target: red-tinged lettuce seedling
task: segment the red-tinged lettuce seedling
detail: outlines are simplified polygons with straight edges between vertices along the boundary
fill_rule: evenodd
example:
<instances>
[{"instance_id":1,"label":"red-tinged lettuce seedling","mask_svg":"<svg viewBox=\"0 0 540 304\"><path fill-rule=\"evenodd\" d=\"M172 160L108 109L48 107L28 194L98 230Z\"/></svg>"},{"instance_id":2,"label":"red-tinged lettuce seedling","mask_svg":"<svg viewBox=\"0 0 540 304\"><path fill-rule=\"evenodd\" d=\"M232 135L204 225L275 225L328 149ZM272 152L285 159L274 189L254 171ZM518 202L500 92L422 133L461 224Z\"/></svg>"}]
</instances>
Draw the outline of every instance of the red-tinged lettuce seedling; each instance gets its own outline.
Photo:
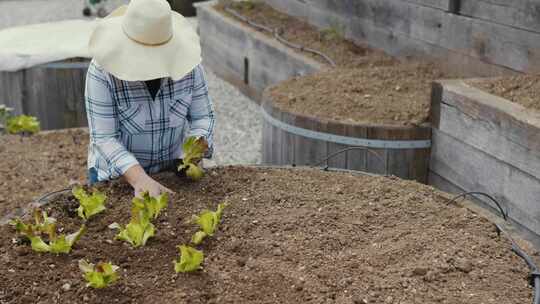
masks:
<instances>
[{"instance_id":1,"label":"red-tinged lettuce seedling","mask_svg":"<svg viewBox=\"0 0 540 304\"><path fill-rule=\"evenodd\" d=\"M213 236L216 231L219 224L221 220L222 213L224 209L227 205L226 203L219 203L216 211L204 210L198 216L194 216L193 221L200 226L200 231L196 232L193 236L191 242L196 245L200 244L206 236Z\"/></svg>"},{"instance_id":2,"label":"red-tinged lettuce seedling","mask_svg":"<svg viewBox=\"0 0 540 304\"><path fill-rule=\"evenodd\" d=\"M80 238L87 228L84 224L77 232L66 235L57 235L56 230L56 219L47 216L46 212L40 212L37 208L34 212L34 218L35 224L26 224L20 219L15 219L9 222L15 227L16 231L30 240L32 250L38 252L48 252L57 254L62 253L69 253L74 245ZM48 239L48 243L42 239L42 235L46 235Z\"/></svg>"},{"instance_id":3,"label":"red-tinged lettuce seedling","mask_svg":"<svg viewBox=\"0 0 540 304\"><path fill-rule=\"evenodd\" d=\"M162 209L166 208L168 204L168 194L164 193L156 197L151 197L147 191L142 194L142 198L134 198L132 202L134 206L136 206L143 211L148 213L149 218L156 219L159 215Z\"/></svg>"},{"instance_id":4,"label":"red-tinged lettuce seedling","mask_svg":"<svg viewBox=\"0 0 540 304\"><path fill-rule=\"evenodd\" d=\"M110 263L105 263L101 262L96 265L90 263L83 259L79 260L79 269L83 272L83 276L87 282L86 286L99 289L104 288L109 286L116 281L119 277L117 271L119 267Z\"/></svg>"},{"instance_id":5,"label":"red-tinged lettuce seedling","mask_svg":"<svg viewBox=\"0 0 540 304\"><path fill-rule=\"evenodd\" d=\"M201 265L204 260L204 256L203 252L196 249L192 247L182 245L178 247L180 251L180 261L174 261L174 268L176 273L181 273L192 272L201 269Z\"/></svg>"},{"instance_id":6,"label":"red-tinged lettuce seedling","mask_svg":"<svg viewBox=\"0 0 540 304\"><path fill-rule=\"evenodd\" d=\"M150 221L150 212L147 205L143 204L142 205L134 202L131 213L131 219L124 229L117 223L110 224L108 228L115 229L120 229L120 232L117 234L116 239L125 241L136 247L144 246L149 238L155 235L155 229L154 225Z\"/></svg>"},{"instance_id":7,"label":"red-tinged lettuce seedling","mask_svg":"<svg viewBox=\"0 0 540 304\"><path fill-rule=\"evenodd\" d=\"M82 219L87 220L94 215L100 213L106 209L105 205L106 195L94 189L90 196L82 187L78 186L78 187L73 188L72 192L75 197L79 202L79 206L77 210L78 214Z\"/></svg>"},{"instance_id":8,"label":"red-tinged lettuce seedling","mask_svg":"<svg viewBox=\"0 0 540 304\"><path fill-rule=\"evenodd\" d=\"M40 124L36 117L24 115L19 115L10 118L7 120L6 129L8 133L13 134L23 134L25 133L30 134L34 134L40 131Z\"/></svg>"},{"instance_id":9,"label":"red-tinged lettuce seedling","mask_svg":"<svg viewBox=\"0 0 540 304\"><path fill-rule=\"evenodd\" d=\"M186 170L186 175L191 179L196 181L201 179L204 175L203 169L198 165L201 160L208 149L208 142L202 137L198 137L192 136L185 141L183 145L183 156L182 163L179 165L178 170Z\"/></svg>"}]
</instances>

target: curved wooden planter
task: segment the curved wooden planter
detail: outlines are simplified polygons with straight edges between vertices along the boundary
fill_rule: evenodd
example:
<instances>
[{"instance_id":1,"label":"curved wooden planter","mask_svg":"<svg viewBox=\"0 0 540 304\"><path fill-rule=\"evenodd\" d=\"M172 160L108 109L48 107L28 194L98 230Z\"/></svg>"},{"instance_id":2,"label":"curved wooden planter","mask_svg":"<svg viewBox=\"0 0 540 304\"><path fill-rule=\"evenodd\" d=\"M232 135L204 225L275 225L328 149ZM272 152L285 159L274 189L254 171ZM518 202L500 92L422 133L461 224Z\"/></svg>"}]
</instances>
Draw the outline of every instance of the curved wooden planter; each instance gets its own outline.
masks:
<instances>
[{"instance_id":1,"label":"curved wooden planter","mask_svg":"<svg viewBox=\"0 0 540 304\"><path fill-rule=\"evenodd\" d=\"M89 62L86 58L78 61L69 60L44 64L16 71L0 71L0 104L5 104L15 109L15 113L36 116L40 121L42 129L56 129L87 126L84 97L86 74Z\"/></svg>"},{"instance_id":2,"label":"curved wooden planter","mask_svg":"<svg viewBox=\"0 0 540 304\"><path fill-rule=\"evenodd\" d=\"M431 140L431 129L429 125L419 126L394 126L359 124L354 124L324 120L319 118L282 111L273 102L267 91L262 96L263 132L263 141L262 154L263 164L281 165L324 166L392 175L425 183L427 182ZM332 154L347 148L353 149L337 154L325 161Z\"/></svg>"}]
</instances>

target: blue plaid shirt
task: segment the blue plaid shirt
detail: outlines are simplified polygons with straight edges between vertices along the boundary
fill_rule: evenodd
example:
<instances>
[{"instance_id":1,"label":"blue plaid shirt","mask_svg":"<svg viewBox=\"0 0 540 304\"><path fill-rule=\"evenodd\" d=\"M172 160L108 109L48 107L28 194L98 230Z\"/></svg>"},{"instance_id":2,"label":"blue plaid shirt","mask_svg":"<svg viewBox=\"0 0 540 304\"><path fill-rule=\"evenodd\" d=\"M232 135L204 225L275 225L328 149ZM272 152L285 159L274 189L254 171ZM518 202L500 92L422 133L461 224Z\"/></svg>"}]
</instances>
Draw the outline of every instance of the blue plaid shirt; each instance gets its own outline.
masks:
<instances>
[{"instance_id":1,"label":"blue plaid shirt","mask_svg":"<svg viewBox=\"0 0 540 304\"><path fill-rule=\"evenodd\" d=\"M167 78L162 79L160 89L153 101L144 81L121 81L105 71L92 61L88 70L86 84L86 106L90 135L88 162L88 169L95 168L99 181L114 179L124 174L131 167L139 163L149 173L156 173L170 166L172 160L182 157L182 144L185 138L191 136L202 136L206 138L210 148L206 157L211 157L213 146L214 113L212 102L208 94L208 89L203 69L200 64L182 79L177 81Z\"/></svg>"}]
</instances>

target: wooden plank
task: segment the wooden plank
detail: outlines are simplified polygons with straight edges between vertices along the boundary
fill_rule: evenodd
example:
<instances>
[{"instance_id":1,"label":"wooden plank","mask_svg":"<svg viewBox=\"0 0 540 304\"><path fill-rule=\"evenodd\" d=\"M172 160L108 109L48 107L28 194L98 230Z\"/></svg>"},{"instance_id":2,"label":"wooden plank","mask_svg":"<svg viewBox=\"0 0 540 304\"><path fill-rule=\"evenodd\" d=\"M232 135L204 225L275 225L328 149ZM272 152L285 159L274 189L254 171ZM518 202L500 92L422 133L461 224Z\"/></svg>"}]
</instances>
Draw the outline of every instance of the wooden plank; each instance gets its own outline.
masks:
<instances>
[{"instance_id":1,"label":"wooden plank","mask_svg":"<svg viewBox=\"0 0 540 304\"><path fill-rule=\"evenodd\" d=\"M440 119L433 125L444 132L458 138L462 141L502 161L506 162L535 177L540 179L540 115L534 113L517 104L495 96L488 94L466 84L462 81L444 81L440 83L444 88L439 113Z\"/></svg>"},{"instance_id":2,"label":"wooden plank","mask_svg":"<svg viewBox=\"0 0 540 304\"><path fill-rule=\"evenodd\" d=\"M295 165L295 139L296 135L287 132L282 129L281 146L281 165ZM282 112L281 118L284 123L291 125L295 125L296 115L286 112Z\"/></svg>"},{"instance_id":3,"label":"wooden plank","mask_svg":"<svg viewBox=\"0 0 540 304\"><path fill-rule=\"evenodd\" d=\"M271 164L278 165L283 165L282 158L282 151L281 153L282 145L282 140L284 131L281 129L271 125L272 130L271 133L270 150L271 148L270 157ZM282 116L280 111L272 111L272 117L280 121Z\"/></svg>"},{"instance_id":4,"label":"wooden plank","mask_svg":"<svg viewBox=\"0 0 540 304\"><path fill-rule=\"evenodd\" d=\"M295 152L294 157L297 165L305 165L310 166L314 165L326 157L327 157L327 149L326 142L312 139L296 135L294 141ZM295 126L315 131L326 132L326 124L305 116L298 115L295 120ZM320 165L322 165L322 166L326 165L326 161Z\"/></svg>"},{"instance_id":5,"label":"wooden plank","mask_svg":"<svg viewBox=\"0 0 540 304\"><path fill-rule=\"evenodd\" d=\"M367 171L367 157L368 151L364 149L356 149L347 151L346 157L347 161L347 169L354 170L363 171ZM347 125L345 130L347 136L359 138L367 138L367 129L365 126L355 125Z\"/></svg>"},{"instance_id":6,"label":"wooden plank","mask_svg":"<svg viewBox=\"0 0 540 304\"><path fill-rule=\"evenodd\" d=\"M469 75L490 75L499 74L506 69L532 73L540 71L540 33L519 29L485 20L475 19L464 16L449 14L442 10L405 1L383 0L366 0L360 1L348 0L338 6L350 8L350 14L340 15L338 10L324 9L314 5L309 6L308 22L323 28L335 23L345 26L345 36L362 43L367 41L371 46L381 48L393 55L403 56L424 54L435 57L450 57ZM455 69L450 63L447 67ZM299 11L292 14L302 15Z\"/></svg>"},{"instance_id":7,"label":"wooden plank","mask_svg":"<svg viewBox=\"0 0 540 304\"><path fill-rule=\"evenodd\" d=\"M14 109L14 114L19 115L24 113L23 103L24 95L24 76L23 71L19 71L15 72L0 72L0 104L3 104Z\"/></svg>"},{"instance_id":8,"label":"wooden plank","mask_svg":"<svg viewBox=\"0 0 540 304\"><path fill-rule=\"evenodd\" d=\"M460 141L434 128L432 155L430 162L430 170L444 178L460 188L469 191L479 191L491 194L509 209L510 217L536 233L540 235L540 207L537 202L540 195L540 180L518 169Z\"/></svg>"},{"instance_id":9,"label":"wooden plank","mask_svg":"<svg viewBox=\"0 0 540 304\"><path fill-rule=\"evenodd\" d=\"M347 152L343 152L334 156L328 160L328 166L332 168L341 168L345 169L348 168L347 165L348 158L347 157ZM327 132L333 134L342 135L346 135L347 129L347 125L342 123L332 122L327 122ZM328 155L338 152L349 147L346 145L329 142L327 144L327 149Z\"/></svg>"},{"instance_id":10,"label":"wooden plank","mask_svg":"<svg viewBox=\"0 0 540 304\"><path fill-rule=\"evenodd\" d=\"M535 32L540 32L540 3L536 0L516 0L512 1L498 0L461 0L461 5L460 14L471 17L482 19L487 21L524 29Z\"/></svg>"}]
</instances>

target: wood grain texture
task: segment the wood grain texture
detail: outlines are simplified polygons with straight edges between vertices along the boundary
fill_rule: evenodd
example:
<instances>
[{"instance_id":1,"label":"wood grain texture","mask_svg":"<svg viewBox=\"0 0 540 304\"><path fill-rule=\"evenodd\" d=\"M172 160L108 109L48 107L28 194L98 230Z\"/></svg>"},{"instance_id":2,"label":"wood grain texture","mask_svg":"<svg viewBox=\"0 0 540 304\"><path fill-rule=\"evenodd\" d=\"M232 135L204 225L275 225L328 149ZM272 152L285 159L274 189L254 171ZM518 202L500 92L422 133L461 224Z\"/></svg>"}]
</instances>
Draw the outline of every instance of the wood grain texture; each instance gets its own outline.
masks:
<instances>
[{"instance_id":1,"label":"wood grain texture","mask_svg":"<svg viewBox=\"0 0 540 304\"><path fill-rule=\"evenodd\" d=\"M508 209L510 217L536 233L540 235L540 208L538 208L538 197L540 197L540 180L467 144L454 137L434 128L432 153L430 164L430 170L442 177L461 189L468 191L481 191L492 195Z\"/></svg>"},{"instance_id":2,"label":"wood grain texture","mask_svg":"<svg viewBox=\"0 0 540 304\"><path fill-rule=\"evenodd\" d=\"M504 4L514 8L529 7L528 16L512 13L510 9L503 13L513 15L507 18L529 20L530 25L528 29L522 29L507 23L501 23L490 18L470 17L450 13L438 6L446 6L445 1L415 0L357 0L331 1L318 0L302 6L288 6L286 12L295 16L305 17L311 23L321 28L333 26L344 29L345 36L355 41L368 44L377 48L381 48L393 56L427 56L439 58L446 62L448 58L459 65L448 64L447 67L453 70L458 69L468 76L499 75L507 70L526 72L540 72L540 38L539 27L535 25L538 21L540 15L532 1L519 0L518 3ZM264 1L278 9L295 0L266 0ZM496 2L499 6L503 1L495 0L485 0L479 2Z\"/></svg>"},{"instance_id":3,"label":"wood grain texture","mask_svg":"<svg viewBox=\"0 0 540 304\"><path fill-rule=\"evenodd\" d=\"M511 1L497 0L461 0L461 5L460 14L471 17L489 21L500 24L528 30L535 32L540 32L540 2L533 0L515 0Z\"/></svg>"},{"instance_id":4,"label":"wood grain texture","mask_svg":"<svg viewBox=\"0 0 540 304\"><path fill-rule=\"evenodd\" d=\"M310 166L315 165L354 170L366 171L372 173L395 175L407 179L413 179L425 183L427 179L429 156L429 149L385 149L363 148L350 150L325 160L333 153L353 146L305 137L271 125L265 119L263 137L263 159L265 163L277 165L292 164ZM281 110L274 105L269 90L264 90L262 106L263 110L274 118L289 125L317 132L365 139L386 140L421 140L430 139L431 135L429 126L395 126L373 125L351 124L325 120L310 116L291 113Z\"/></svg>"},{"instance_id":5,"label":"wood grain texture","mask_svg":"<svg viewBox=\"0 0 540 304\"><path fill-rule=\"evenodd\" d=\"M84 99L86 68L60 69L44 65L13 72L0 72L0 102L14 108L16 114L25 114L37 117L43 130L82 127L87 125Z\"/></svg>"}]
</instances>

